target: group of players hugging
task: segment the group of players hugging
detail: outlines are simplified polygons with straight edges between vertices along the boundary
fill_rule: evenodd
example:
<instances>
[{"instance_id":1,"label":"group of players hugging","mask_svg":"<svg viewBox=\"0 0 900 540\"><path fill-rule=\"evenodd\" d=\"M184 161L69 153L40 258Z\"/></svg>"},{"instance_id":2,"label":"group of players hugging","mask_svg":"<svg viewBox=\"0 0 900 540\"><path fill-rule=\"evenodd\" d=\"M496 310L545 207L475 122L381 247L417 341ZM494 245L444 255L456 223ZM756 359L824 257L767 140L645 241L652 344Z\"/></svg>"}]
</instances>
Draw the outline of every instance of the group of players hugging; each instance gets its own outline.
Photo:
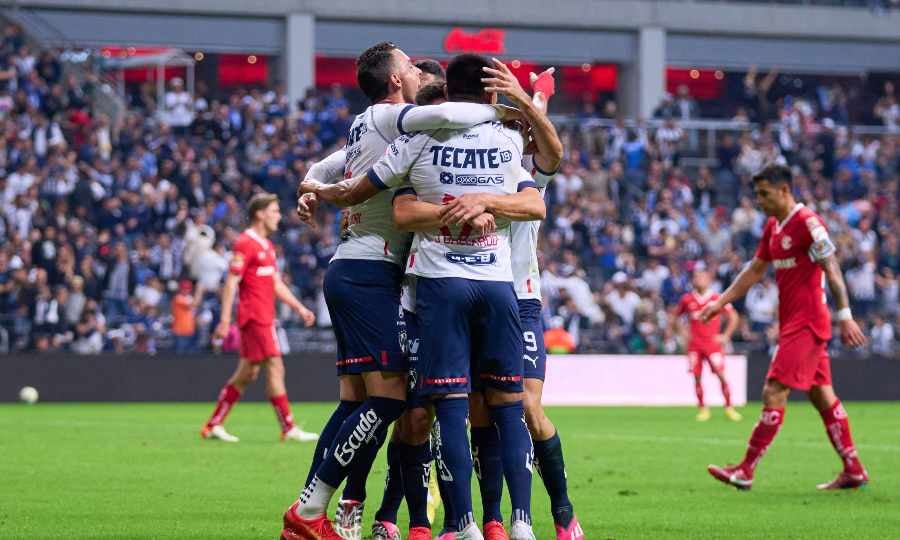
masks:
<instances>
[{"instance_id":1,"label":"group of players hugging","mask_svg":"<svg viewBox=\"0 0 900 540\"><path fill-rule=\"evenodd\" d=\"M373 540L400 540L396 514L403 498L408 502L410 540L432 540L428 485L435 478L444 507L444 522L436 539L534 540L531 511L532 470L537 467L548 494L557 539L578 540L586 537L569 501L561 438L540 404L546 367L541 312L540 276L537 253L538 227L547 212L542 194L562 161L563 148L546 108L555 89L552 69L530 76L532 95L526 93L511 70L501 61L465 53L452 59L446 70L433 60L413 61L393 43L379 43L364 51L357 60L357 84L373 104L353 120L345 147L311 167L299 190L297 213L313 227L318 203L323 201L348 209L340 243L324 277L324 294L336 337L340 402L318 436L294 426L284 386L284 370L274 325L275 296L299 313L308 326L315 319L280 280L270 235L276 231L281 217L276 197L259 193L249 203L249 226L238 238L223 292L223 314L215 335L224 337L231 323L231 309L237 292L241 342L239 366L221 392L214 413L201 432L204 437L237 441L223 426L226 414L265 366L266 388L286 439L318 440L303 491L284 514L281 539L361 539L366 480L379 450L387 440L388 479L371 531ZM824 223L815 213L792 199L790 170L773 164L754 176L757 201L770 218L755 258L721 296L705 295L706 281L695 277L699 294L683 300L680 310L694 321L718 326L718 315L774 265L781 298L781 338L765 384L763 413L752 434L745 459L737 466L708 468L715 479L749 490L755 467L781 425L790 389L807 390L845 467L826 488L857 487L869 480L853 446L846 413L832 390L826 346L831 325L823 288L823 272L836 299L842 339L853 346L865 340L849 311L846 291ZM720 373L721 349L706 347L690 352L696 374L704 358ZM475 471L484 508L480 528L473 511L471 480ZM512 509L507 530L500 506L505 481ZM341 483L345 485L333 521L327 516L327 507ZM496 104L501 94L514 106Z\"/></svg>"}]
</instances>

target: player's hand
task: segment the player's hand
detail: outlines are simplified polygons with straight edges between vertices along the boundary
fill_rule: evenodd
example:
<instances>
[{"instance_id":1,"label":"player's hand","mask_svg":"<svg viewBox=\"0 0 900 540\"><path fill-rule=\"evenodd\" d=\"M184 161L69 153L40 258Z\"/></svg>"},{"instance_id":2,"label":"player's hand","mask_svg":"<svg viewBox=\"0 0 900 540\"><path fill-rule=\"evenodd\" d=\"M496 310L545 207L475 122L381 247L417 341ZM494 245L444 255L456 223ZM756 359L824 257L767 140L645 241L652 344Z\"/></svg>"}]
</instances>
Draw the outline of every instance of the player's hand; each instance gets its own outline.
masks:
<instances>
[{"instance_id":1,"label":"player's hand","mask_svg":"<svg viewBox=\"0 0 900 540\"><path fill-rule=\"evenodd\" d=\"M315 225L315 213L317 208L318 202L317 196L313 193L308 192L300 195L297 200L297 207L296 212L298 216L303 222L313 226Z\"/></svg>"},{"instance_id":2,"label":"player's hand","mask_svg":"<svg viewBox=\"0 0 900 540\"><path fill-rule=\"evenodd\" d=\"M301 305L296 311L303 321L305 327L311 327L315 322L316 318L314 313L306 307Z\"/></svg>"},{"instance_id":3,"label":"player's hand","mask_svg":"<svg viewBox=\"0 0 900 540\"><path fill-rule=\"evenodd\" d=\"M484 194L466 194L454 199L442 207L440 211L441 221L443 225L453 225L465 223L474 219L486 211L486 206Z\"/></svg>"},{"instance_id":4,"label":"player's hand","mask_svg":"<svg viewBox=\"0 0 900 540\"><path fill-rule=\"evenodd\" d=\"M480 237L482 237L494 233L496 230L496 224L494 216L489 213L483 213L478 216L469 222L474 232Z\"/></svg>"},{"instance_id":5,"label":"player's hand","mask_svg":"<svg viewBox=\"0 0 900 540\"><path fill-rule=\"evenodd\" d=\"M298 196L307 193L314 193L324 185L320 182L316 180L303 180L300 184L298 191Z\"/></svg>"},{"instance_id":6,"label":"player's hand","mask_svg":"<svg viewBox=\"0 0 900 540\"><path fill-rule=\"evenodd\" d=\"M707 322L714 317L720 313L723 307L717 300L706 305L702 310L699 316L702 322Z\"/></svg>"},{"instance_id":7,"label":"player's hand","mask_svg":"<svg viewBox=\"0 0 900 540\"><path fill-rule=\"evenodd\" d=\"M529 79L533 92L542 94L545 100L551 98L555 93L555 81L553 76L555 72L555 67L550 67L539 74L529 73Z\"/></svg>"},{"instance_id":8,"label":"player's hand","mask_svg":"<svg viewBox=\"0 0 900 540\"><path fill-rule=\"evenodd\" d=\"M230 325L230 321L222 318L219 322L214 331L213 336L213 340L220 342L225 339L229 331Z\"/></svg>"},{"instance_id":9,"label":"player's hand","mask_svg":"<svg viewBox=\"0 0 900 540\"><path fill-rule=\"evenodd\" d=\"M717 334L715 337L716 342L723 346L727 344L730 340L728 337L723 334Z\"/></svg>"},{"instance_id":10,"label":"player's hand","mask_svg":"<svg viewBox=\"0 0 900 540\"><path fill-rule=\"evenodd\" d=\"M854 319L839 321L840 336L843 344L854 348L864 346L867 342L867 338Z\"/></svg>"},{"instance_id":11,"label":"player's hand","mask_svg":"<svg viewBox=\"0 0 900 540\"><path fill-rule=\"evenodd\" d=\"M480 79L485 85L485 91L501 94L508 98L519 107L526 107L531 105L531 98L524 90L519 83L517 79L506 64L495 58L491 58L495 68L486 67L482 68L484 72L492 76Z\"/></svg>"}]
</instances>

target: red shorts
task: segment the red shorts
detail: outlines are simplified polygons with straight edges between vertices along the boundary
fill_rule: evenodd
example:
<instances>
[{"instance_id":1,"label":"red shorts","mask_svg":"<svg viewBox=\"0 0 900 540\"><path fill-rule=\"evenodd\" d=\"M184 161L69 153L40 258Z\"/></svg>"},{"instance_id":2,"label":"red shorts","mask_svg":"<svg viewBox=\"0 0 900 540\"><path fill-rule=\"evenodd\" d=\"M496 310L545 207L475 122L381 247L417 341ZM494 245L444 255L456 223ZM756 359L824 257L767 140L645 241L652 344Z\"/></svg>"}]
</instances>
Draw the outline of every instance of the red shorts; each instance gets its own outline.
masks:
<instances>
[{"instance_id":1,"label":"red shorts","mask_svg":"<svg viewBox=\"0 0 900 540\"><path fill-rule=\"evenodd\" d=\"M689 346L687 354L689 361L689 372L696 377L701 376L704 361L709 364L711 371L718 374L724 372L724 357L722 349L720 345L717 344L713 346Z\"/></svg>"},{"instance_id":2,"label":"red shorts","mask_svg":"<svg viewBox=\"0 0 900 540\"><path fill-rule=\"evenodd\" d=\"M813 386L832 385L830 362L827 350L827 341L820 339L809 329L803 329L789 335L781 337L774 353L769 370L767 374L767 379L773 379L791 388L800 390L807 391Z\"/></svg>"},{"instance_id":3,"label":"red shorts","mask_svg":"<svg viewBox=\"0 0 900 540\"><path fill-rule=\"evenodd\" d=\"M256 363L261 362L269 358L281 356L281 353L274 325L263 325L250 322L240 328L240 357L252 363Z\"/></svg>"}]
</instances>

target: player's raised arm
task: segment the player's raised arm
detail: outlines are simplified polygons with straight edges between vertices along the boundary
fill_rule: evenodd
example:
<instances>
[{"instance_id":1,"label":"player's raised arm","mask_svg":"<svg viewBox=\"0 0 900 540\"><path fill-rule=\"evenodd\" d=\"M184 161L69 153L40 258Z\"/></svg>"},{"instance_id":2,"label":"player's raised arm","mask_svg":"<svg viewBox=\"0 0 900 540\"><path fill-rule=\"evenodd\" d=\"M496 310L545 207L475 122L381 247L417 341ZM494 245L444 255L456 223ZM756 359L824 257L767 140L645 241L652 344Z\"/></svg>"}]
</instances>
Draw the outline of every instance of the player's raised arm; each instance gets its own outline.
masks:
<instances>
[{"instance_id":1,"label":"player's raised arm","mask_svg":"<svg viewBox=\"0 0 900 540\"><path fill-rule=\"evenodd\" d=\"M700 318L705 322L717 315L723 310L725 306L742 297L747 293L752 286L762 280L769 266L769 261L756 256L745 267L739 274L725 292L716 300L710 303L701 311Z\"/></svg>"},{"instance_id":2,"label":"player's raised arm","mask_svg":"<svg viewBox=\"0 0 900 540\"><path fill-rule=\"evenodd\" d=\"M398 131L403 134L440 129L462 129L486 122L497 121L503 122L522 118L518 110L500 105L458 102L447 102L437 105L416 106L410 105L399 115L397 122Z\"/></svg>"},{"instance_id":3,"label":"player's raised arm","mask_svg":"<svg viewBox=\"0 0 900 540\"><path fill-rule=\"evenodd\" d=\"M303 180L315 180L319 182L328 184L338 182L343 178L346 161L346 149L342 148L311 166ZM302 221L311 225L315 225L314 220L318 201L314 193L303 193L298 186L298 195L296 212Z\"/></svg>"}]
</instances>

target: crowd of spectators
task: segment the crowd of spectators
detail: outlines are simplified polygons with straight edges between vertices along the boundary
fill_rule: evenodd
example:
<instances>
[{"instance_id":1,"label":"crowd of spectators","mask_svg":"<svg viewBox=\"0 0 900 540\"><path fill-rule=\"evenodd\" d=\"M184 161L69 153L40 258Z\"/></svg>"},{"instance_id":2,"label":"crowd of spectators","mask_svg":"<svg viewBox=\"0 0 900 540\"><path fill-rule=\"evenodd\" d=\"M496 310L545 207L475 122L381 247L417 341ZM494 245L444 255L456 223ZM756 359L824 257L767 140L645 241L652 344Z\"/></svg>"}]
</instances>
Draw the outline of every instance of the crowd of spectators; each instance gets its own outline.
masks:
<instances>
[{"instance_id":1,"label":"crowd of spectators","mask_svg":"<svg viewBox=\"0 0 900 540\"><path fill-rule=\"evenodd\" d=\"M293 113L281 88L237 90L218 100L200 88L196 96L187 96L180 81L172 81L159 111L151 89L137 94L123 118L115 123L91 107L89 82L66 76L54 53L33 53L17 28L6 27L0 57L0 350L143 351L205 349L219 310L217 292L227 266L230 245L244 226L243 202L260 189L278 194L286 211L275 244L285 281L316 313L320 327L330 324L322 293L323 272L338 243L339 211L320 211L318 228L307 228L292 213L296 185L316 159L343 145L353 115L341 87L309 92ZM749 175L767 161L783 160L797 170L797 196L824 216L837 243L856 312L872 339L872 351L890 354L895 348L900 263L897 183L900 154L898 135L858 136L840 126L785 109L784 130L768 127L721 136L716 167L683 168L680 156L686 137L674 114L658 129L593 128L574 122L560 127L566 150L564 164L546 196L549 210L540 241L546 321L561 349L674 353L680 346L668 310L689 287L690 271L701 264L715 272L717 289L727 285L754 251L764 219L751 200ZM736 341L763 347L776 333L777 291L771 278L754 288L738 307L743 319ZM300 327L290 310L280 311L281 331ZM690 104L674 109L690 112Z\"/></svg>"}]
</instances>

